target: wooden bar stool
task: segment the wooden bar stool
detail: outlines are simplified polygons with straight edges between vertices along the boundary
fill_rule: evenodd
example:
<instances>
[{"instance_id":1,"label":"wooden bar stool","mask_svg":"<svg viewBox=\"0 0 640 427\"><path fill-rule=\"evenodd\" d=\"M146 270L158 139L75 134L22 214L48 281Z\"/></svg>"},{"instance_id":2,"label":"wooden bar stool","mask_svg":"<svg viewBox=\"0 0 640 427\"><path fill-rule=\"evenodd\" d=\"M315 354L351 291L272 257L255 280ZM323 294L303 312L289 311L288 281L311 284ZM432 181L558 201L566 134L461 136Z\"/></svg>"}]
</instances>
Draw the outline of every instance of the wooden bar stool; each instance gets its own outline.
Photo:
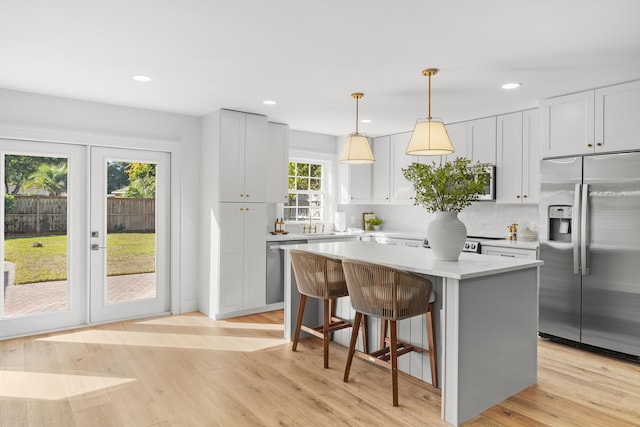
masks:
<instances>
[{"instance_id":1,"label":"wooden bar stool","mask_svg":"<svg viewBox=\"0 0 640 427\"><path fill-rule=\"evenodd\" d=\"M404 271L380 265L350 260L343 260L343 267L352 306L356 311L344 377L347 383L354 354L361 358L372 361L392 370L393 406L398 406L398 374L397 357L412 351L430 355L432 385L437 388L437 369L433 322L434 300L432 296L432 282L424 277ZM423 348L397 341L397 321L419 315L427 315L427 334L429 349ZM371 353L356 351L355 346L360 322L364 315L381 318L381 348ZM386 338L387 322L390 322L390 339Z\"/></svg>"},{"instance_id":2,"label":"wooden bar stool","mask_svg":"<svg viewBox=\"0 0 640 427\"><path fill-rule=\"evenodd\" d=\"M312 335L323 339L324 349L324 369L329 367L328 361L330 333L342 329L353 326L351 321L335 317L335 298L349 296L340 259L333 258L298 250L289 250L291 261L298 290L301 294L293 340L292 351L296 351L301 329ZM323 325L311 327L302 324L307 297L323 299ZM367 351L366 318L364 322L359 322L363 329L363 350Z\"/></svg>"}]
</instances>

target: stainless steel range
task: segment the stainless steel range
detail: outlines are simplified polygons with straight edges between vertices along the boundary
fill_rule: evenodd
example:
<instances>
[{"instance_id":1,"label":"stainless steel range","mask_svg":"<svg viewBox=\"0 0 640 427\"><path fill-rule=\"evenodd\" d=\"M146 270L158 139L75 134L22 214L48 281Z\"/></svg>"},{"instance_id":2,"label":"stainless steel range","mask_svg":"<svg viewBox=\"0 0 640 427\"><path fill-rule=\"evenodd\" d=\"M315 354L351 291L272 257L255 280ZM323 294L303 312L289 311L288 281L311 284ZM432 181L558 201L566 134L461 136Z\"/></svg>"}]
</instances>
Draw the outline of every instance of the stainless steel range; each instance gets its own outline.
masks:
<instances>
[{"instance_id":1,"label":"stainless steel range","mask_svg":"<svg viewBox=\"0 0 640 427\"><path fill-rule=\"evenodd\" d=\"M480 247L481 245L479 241L472 238L470 238L466 240L462 250L463 252L480 253ZM423 241L423 247L427 248L431 248L426 237Z\"/></svg>"}]
</instances>

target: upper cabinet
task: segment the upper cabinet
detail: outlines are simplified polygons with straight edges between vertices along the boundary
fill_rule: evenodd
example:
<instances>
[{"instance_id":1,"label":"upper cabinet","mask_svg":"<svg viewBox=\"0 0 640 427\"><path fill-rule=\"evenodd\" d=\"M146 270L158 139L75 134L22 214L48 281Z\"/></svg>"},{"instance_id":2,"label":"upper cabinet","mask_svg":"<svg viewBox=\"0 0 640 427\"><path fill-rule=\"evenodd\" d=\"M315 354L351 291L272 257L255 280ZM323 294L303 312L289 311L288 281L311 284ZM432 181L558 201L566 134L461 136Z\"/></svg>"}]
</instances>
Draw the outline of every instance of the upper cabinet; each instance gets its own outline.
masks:
<instances>
[{"instance_id":1,"label":"upper cabinet","mask_svg":"<svg viewBox=\"0 0 640 427\"><path fill-rule=\"evenodd\" d=\"M566 156L640 149L640 122L636 119L640 113L640 81L542 100L542 157Z\"/></svg>"},{"instance_id":2,"label":"upper cabinet","mask_svg":"<svg viewBox=\"0 0 640 427\"><path fill-rule=\"evenodd\" d=\"M450 154L445 157L447 161L451 161L456 158L463 157L470 159L473 163L478 162L486 163L496 165L496 116L446 125L447 131L455 149L454 153Z\"/></svg>"},{"instance_id":3,"label":"upper cabinet","mask_svg":"<svg viewBox=\"0 0 640 427\"><path fill-rule=\"evenodd\" d=\"M538 203L539 167L540 156L539 151L539 112L537 109L497 116L497 196L496 200L498 203L533 204Z\"/></svg>"},{"instance_id":4,"label":"upper cabinet","mask_svg":"<svg viewBox=\"0 0 640 427\"><path fill-rule=\"evenodd\" d=\"M594 152L594 91L589 91L542 100L542 157L548 157L585 154Z\"/></svg>"},{"instance_id":5,"label":"upper cabinet","mask_svg":"<svg viewBox=\"0 0 640 427\"><path fill-rule=\"evenodd\" d=\"M468 158L468 126L466 121L457 123L446 125L446 129L455 151L451 154L444 157L446 161L451 161L456 158L463 157Z\"/></svg>"},{"instance_id":6,"label":"upper cabinet","mask_svg":"<svg viewBox=\"0 0 640 427\"><path fill-rule=\"evenodd\" d=\"M595 90L595 151L619 151L640 148L640 110L640 81L633 82Z\"/></svg>"},{"instance_id":7,"label":"upper cabinet","mask_svg":"<svg viewBox=\"0 0 640 427\"><path fill-rule=\"evenodd\" d=\"M285 203L288 199L288 176L289 126L285 124L275 123L268 122L268 132L267 167L266 175L267 181L266 202L273 203Z\"/></svg>"},{"instance_id":8,"label":"upper cabinet","mask_svg":"<svg viewBox=\"0 0 640 427\"><path fill-rule=\"evenodd\" d=\"M384 136L382 137L374 138L372 144L372 149L375 160L372 171L372 204L388 204L390 200L390 144L391 136Z\"/></svg>"},{"instance_id":9,"label":"upper cabinet","mask_svg":"<svg viewBox=\"0 0 640 427\"><path fill-rule=\"evenodd\" d=\"M265 202L267 198L267 182L266 178L268 166L265 160L267 156L268 124L266 116L257 115L228 110L221 110L220 115L220 202Z\"/></svg>"},{"instance_id":10,"label":"upper cabinet","mask_svg":"<svg viewBox=\"0 0 640 427\"><path fill-rule=\"evenodd\" d=\"M468 153L467 157L471 159L474 163L477 162L487 163L492 165L496 165L496 116L469 121L467 130L468 144Z\"/></svg>"},{"instance_id":11,"label":"upper cabinet","mask_svg":"<svg viewBox=\"0 0 640 427\"><path fill-rule=\"evenodd\" d=\"M348 203L355 204L368 204L371 200L371 176L372 164L348 164L349 174L349 198Z\"/></svg>"},{"instance_id":12,"label":"upper cabinet","mask_svg":"<svg viewBox=\"0 0 640 427\"><path fill-rule=\"evenodd\" d=\"M403 176L402 169L406 168L412 163L418 161L417 156L411 156L406 154L406 150L412 133L411 131L398 134L391 135L390 140L390 150L391 160L390 165L391 169L390 174L390 185L391 191L390 198L390 202L394 204L412 204L415 192L412 184Z\"/></svg>"}]
</instances>

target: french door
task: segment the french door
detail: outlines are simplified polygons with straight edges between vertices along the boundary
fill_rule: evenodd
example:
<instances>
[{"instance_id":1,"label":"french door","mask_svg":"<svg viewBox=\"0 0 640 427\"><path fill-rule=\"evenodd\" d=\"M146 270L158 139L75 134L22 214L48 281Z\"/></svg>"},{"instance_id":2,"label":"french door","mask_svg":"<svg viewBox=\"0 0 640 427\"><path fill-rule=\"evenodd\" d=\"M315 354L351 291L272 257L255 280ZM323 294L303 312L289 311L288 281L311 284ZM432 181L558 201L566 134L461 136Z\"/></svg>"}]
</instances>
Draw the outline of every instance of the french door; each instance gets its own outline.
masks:
<instances>
[{"instance_id":1,"label":"french door","mask_svg":"<svg viewBox=\"0 0 640 427\"><path fill-rule=\"evenodd\" d=\"M90 318L92 323L157 314L169 311L169 178L169 153L114 148L92 147L91 151L90 242L90 271L91 283Z\"/></svg>"},{"instance_id":2,"label":"french door","mask_svg":"<svg viewBox=\"0 0 640 427\"><path fill-rule=\"evenodd\" d=\"M88 286L87 277L88 253L85 234L87 227L87 190L86 147L76 145L39 143L0 139L0 167L3 183L2 215L4 224L0 232L0 254L4 265L3 289L0 293L0 338L30 334L42 331L66 328L86 323L88 318Z\"/></svg>"},{"instance_id":3,"label":"french door","mask_svg":"<svg viewBox=\"0 0 640 427\"><path fill-rule=\"evenodd\" d=\"M3 262L3 286L0 292L0 339L93 323L158 314L169 311L170 254L169 249L170 225L169 208L170 154L163 152L94 147L70 144L42 143L0 139L0 174L3 179L2 215L4 226L0 231L0 256Z\"/></svg>"}]
</instances>

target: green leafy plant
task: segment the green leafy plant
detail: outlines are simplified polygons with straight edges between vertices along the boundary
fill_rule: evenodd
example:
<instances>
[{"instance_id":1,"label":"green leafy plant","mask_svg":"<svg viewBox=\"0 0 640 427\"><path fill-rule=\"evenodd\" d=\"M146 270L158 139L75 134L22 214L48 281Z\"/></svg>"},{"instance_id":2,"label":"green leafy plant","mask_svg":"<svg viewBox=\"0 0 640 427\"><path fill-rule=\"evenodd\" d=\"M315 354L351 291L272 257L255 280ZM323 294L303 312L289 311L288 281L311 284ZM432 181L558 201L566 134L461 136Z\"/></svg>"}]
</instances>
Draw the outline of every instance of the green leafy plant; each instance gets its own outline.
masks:
<instances>
[{"instance_id":1,"label":"green leafy plant","mask_svg":"<svg viewBox=\"0 0 640 427\"><path fill-rule=\"evenodd\" d=\"M377 226L381 225L384 221L380 218L374 217L373 218L369 218L366 222L370 227Z\"/></svg>"},{"instance_id":2,"label":"green leafy plant","mask_svg":"<svg viewBox=\"0 0 640 427\"><path fill-rule=\"evenodd\" d=\"M16 202L14 196L10 194L5 193L4 196L4 208L5 214L9 213L13 213L13 210L14 212L16 206Z\"/></svg>"},{"instance_id":3,"label":"green leafy plant","mask_svg":"<svg viewBox=\"0 0 640 427\"><path fill-rule=\"evenodd\" d=\"M471 160L464 158L456 158L455 160L438 165L434 162L430 164L413 163L408 167L402 170L404 177L414 185L415 193L414 204L423 206L428 212L459 212L470 205L472 201L477 200L479 194L483 192L489 178L484 172L487 165L481 163L471 164Z\"/></svg>"}]
</instances>

